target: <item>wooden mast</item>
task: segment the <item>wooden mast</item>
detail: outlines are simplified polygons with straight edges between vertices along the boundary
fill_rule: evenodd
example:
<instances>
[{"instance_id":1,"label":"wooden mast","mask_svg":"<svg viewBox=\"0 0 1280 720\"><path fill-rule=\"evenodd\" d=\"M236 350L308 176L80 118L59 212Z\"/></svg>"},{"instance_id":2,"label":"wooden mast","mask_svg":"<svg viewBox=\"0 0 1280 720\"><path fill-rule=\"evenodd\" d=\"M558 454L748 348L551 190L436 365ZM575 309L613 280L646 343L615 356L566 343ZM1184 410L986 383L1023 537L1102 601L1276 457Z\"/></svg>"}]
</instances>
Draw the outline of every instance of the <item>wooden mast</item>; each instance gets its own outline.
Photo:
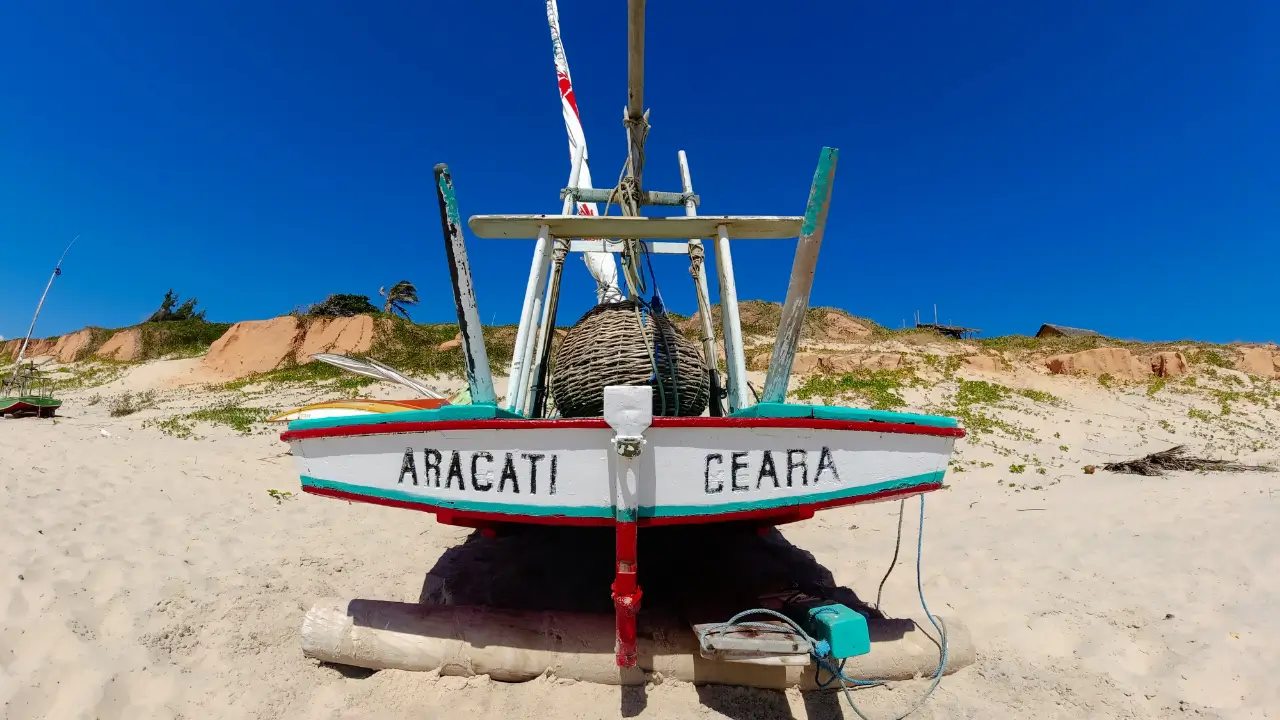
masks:
<instances>
[{"instance_id":1,"label":"wooden mast","mask_svg":"<svg viewBox=\"0 0 1280 720\"><path fill-rule=\"evenodd\" d=\"M8 383L11 388L16 383L23 359L39 315L53 281L61 272L60 267L71 247L81 235L77 234L65 249L48 281L37 307L26 336L21 346L15 362L14 371Z\"/></svg>"}]
</instances>

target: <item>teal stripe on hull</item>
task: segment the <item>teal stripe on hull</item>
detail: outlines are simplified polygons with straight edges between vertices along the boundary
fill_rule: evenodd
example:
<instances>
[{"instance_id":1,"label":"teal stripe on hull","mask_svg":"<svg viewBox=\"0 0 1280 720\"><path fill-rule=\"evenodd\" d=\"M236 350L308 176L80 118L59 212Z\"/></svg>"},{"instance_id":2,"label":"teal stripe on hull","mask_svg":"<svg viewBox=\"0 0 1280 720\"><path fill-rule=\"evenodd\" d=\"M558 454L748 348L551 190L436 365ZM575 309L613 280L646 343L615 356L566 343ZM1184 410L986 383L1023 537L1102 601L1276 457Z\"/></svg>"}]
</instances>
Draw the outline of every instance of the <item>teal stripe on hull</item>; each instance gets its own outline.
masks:
<instances>
[{"instance_id":1,"label":"teal stripe on hull","mask_svg":"<svg viewBox=\"0 0 1280 720\"><path fill-rule=\"evenodd\" d=\"M492 405L446 405L437 409L419 410L411 410L362 416L343 416L339 417L307 419L291 421L288 426L289 431L383 424L395 422L423 422L469 420L514 419L526 419L520 415Z\"/></svg>"},{"instance_id":2,"label":"teal stripe on hull","mask_svg":"<svg viewBox=\"0 0 1280 720\"><path fill-rule=\"evenodd\" d=\"M959 426L956 419L948 417L844 407L782 403L761 403L730 414L735 418L811 418L842 421L865 422L878 422L952 428Z\"/></svg>"},{"instance_id":3,"label":"teal stripe on hull","mask_svg":"<svg viewBox=\"0 0 1280 720\"><path fill-rule=\"evenodd\" d=\"M686 505L656 506L640 506L638 514L639 518L667 518L705 516L820 504L919 486L940 483L946 471L938 471L879 483L802 496L726 503L712 506ZM302 486L338 491L355 495L396 501L444 509L532 517L614 518L615 513L612 507L539 506L430 498L402 491L368 487L301 476Z\"/></svg>"},{"instance_id":4,"label":"teal stripe on hull","mask_svg":"<svg viewBox=\"0 0 1280 720\"><path fill-rule=\"evenodd\" d=\"M534 506L505 503L489 503L431 498L403 491L368 487L302 476L301 486L328 489L363 496L454 510L542 517L614 518L613 507Z\"/></svg>"},{"instance_id":5,"label":"teal stripe on hull","mask_svg":"<svg viewBox=\"0 0 1280 720\"><path fill-rule=\"evenodd\" d=\"M733 418L812 418L842 421L895 423L933 427L955 428L959 425L955 419L947 417L843 407L782 403L763 403L732 413ZM291 431L353 426L375 425L395 422L427 422L465 420L526 419L521 415L490 405L447 405L437 409L414 410L363 416L350 416L292 421L287 428Z\"/></svg>"}]
</instances>

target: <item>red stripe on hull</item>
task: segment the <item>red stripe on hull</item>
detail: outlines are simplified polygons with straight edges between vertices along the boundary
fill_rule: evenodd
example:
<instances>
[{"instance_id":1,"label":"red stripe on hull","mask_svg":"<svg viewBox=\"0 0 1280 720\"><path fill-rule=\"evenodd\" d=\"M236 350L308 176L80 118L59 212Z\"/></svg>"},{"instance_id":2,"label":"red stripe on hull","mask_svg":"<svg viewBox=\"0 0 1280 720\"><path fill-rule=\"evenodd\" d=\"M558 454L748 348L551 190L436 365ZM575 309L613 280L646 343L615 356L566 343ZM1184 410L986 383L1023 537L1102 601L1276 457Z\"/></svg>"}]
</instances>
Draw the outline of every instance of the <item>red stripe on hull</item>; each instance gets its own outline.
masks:
<instances>
[{"instance_id":1,"label":"red stripe on hull","mask_svg":"<svg viewBox=\"0 0 1280 720\"><path fill-rule=\"evenodd\" d=\"M440 431L473 430L596 429L609 429L608 423L598 417L581 419L531 420L496 419L411 422L393 422L286 431L279 437L284 441L321 438ZM781 428L852 431L923 435L959 438L964 437L965 429L879 422L835 420L812 418L654 417L652 428L752 429L761 428Z\"/></svg>"},{"instance_id":2,"label":"red stripe on hull","mask_svg":"<svg viewBox=\"0 0 1280 720\"><path fill-rule=\"evenodd\" d=\"M641 527L739 522L763 522L773 525L810 519L815 511L835 507L884 501L941 489L941 482L905 488L809 504L727 513L676 517L640 518L637 524ZM521 516L506 514L460 511L417 503L367 496L324 488L304 486L303 491L310 494L348 501L433 513L441 523L466 527L482 527L504 524L520 524L593 527L613 526L616 522L612 517L590 518L555 516Z\"/></svg>"}]
</instances>

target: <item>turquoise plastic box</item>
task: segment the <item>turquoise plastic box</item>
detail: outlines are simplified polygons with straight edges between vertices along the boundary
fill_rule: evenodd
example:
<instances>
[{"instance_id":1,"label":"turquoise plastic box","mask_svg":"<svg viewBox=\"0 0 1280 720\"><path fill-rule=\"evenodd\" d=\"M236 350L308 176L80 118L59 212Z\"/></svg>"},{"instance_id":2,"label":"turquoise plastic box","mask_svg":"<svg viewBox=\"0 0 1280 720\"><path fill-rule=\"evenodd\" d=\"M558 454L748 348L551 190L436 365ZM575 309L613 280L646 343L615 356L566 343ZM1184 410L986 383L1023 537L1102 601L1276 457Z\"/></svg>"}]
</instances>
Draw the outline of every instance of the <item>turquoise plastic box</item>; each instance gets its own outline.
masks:
<instances>
[{"instance_id":1,"label":"turquoise plastic box","mask_svg":"<svg viewBox=\"0 0 1280 720\"><path fill-rule=\"evenodd\" d=\"M832 658L840 659L870 653L870 639L866 617L844 605L822 601L807 603L801 603L788 609L787 614L798 623L813 637L818 640L824 640L830 645Z\"/></svg>"}]
</instances>

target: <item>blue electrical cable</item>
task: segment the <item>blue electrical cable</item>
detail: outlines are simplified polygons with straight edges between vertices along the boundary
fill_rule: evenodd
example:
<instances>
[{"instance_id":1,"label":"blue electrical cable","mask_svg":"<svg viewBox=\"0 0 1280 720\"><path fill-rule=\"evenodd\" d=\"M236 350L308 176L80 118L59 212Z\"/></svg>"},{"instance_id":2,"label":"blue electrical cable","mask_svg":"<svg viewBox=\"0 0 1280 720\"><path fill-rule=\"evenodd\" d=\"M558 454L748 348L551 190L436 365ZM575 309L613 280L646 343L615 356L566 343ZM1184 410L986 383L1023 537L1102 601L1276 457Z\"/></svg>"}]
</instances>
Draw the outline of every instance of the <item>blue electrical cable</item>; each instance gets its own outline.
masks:
<instances>
[{"instance_id":1,"label":"blue electrical cable","mask_svg":"<svg viewBox=\"0 0 1280 720\"><path fill-rule=\"evenodd\" d=\"M699 646L706 651L706 639L709 634L723 631L731 627L745 627L768 632L782 632L775 626L759 623L739 623L742 618L757 614L769 615L786 623L797 634L810 643L811 653L817 666L814 680L819 689L824 689L838 681L846 701L857 716L863 720L869 720L853 702L849 687L868 687L882 685L890 681L884 680L866 680L851 678L844 674L845 658L836 666L829 660L830 648L826 641L816 640L790 618L775 611L762 608L740 612L727 622L705 628L699 635ZM920 494L920 518L917 546L916 570L918 595L925 615L939 635L940 658L938 667L927 690L913 706L903 714L896 716L894 720L902 720L917 711L930 697L940 682L949 660L949 645L946 631L930 611L924 596L922 578L922 557L925 510L925 495ZM827 681L820 681L820 672L825 669L829 674Z\"/></svg>"}]
</instances>

